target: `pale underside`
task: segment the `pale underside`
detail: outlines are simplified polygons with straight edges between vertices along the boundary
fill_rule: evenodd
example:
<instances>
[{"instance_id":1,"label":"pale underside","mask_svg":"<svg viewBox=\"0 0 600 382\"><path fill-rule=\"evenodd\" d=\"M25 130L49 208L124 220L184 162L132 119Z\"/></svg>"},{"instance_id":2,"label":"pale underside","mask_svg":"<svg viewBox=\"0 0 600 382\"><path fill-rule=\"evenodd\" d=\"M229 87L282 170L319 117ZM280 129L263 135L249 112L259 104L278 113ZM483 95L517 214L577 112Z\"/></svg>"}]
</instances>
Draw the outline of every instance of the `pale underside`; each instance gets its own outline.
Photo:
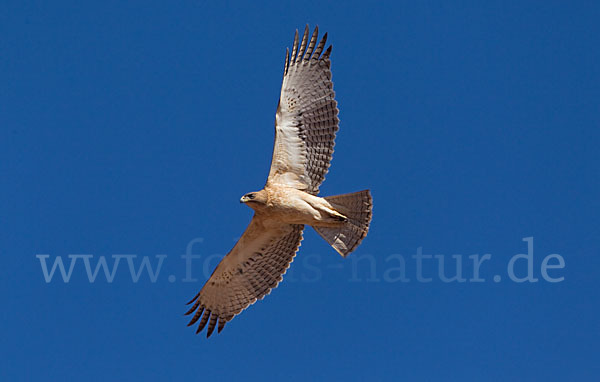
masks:
<instances>
[{"instance_id":1,"label":"pale underside","mask_svg":"<svg viewBox=\"0 0 600 382\"><path fill-rule=\"evenodd\" d=\"M316 196L328 170L333 152L335 135L338 128L338 112L331 80L330 59L331 46L323 53L327 35L317 44L318 27L309 40L307 25L301 43L296 35L291 56L286 52L283 80L279 103L276 114L275 139L271 166L265 190L287 188L302 191ZM224 257L202 289L189 303L194 303L187 314L194 313L190 325L199 321L198 332L208 325L207 336L211 335L216 326L220 331L227 322L257 300L262 298L278 285L299 248L304 224L291 224L288 220L266 210L255 215L244 233L231 251ZM294 200L281 200L280 205L294 208Z\"/></svg>"}]
</instances>

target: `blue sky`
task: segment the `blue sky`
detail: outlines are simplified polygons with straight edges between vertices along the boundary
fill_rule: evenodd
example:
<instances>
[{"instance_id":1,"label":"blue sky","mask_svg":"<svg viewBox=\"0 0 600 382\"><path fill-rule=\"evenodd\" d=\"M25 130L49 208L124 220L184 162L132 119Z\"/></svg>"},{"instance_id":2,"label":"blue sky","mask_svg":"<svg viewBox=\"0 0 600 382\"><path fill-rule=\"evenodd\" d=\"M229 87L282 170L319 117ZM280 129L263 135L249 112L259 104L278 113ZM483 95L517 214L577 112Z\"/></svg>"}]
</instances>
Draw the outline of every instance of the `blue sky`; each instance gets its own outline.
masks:
<instances>
[{"instance_id":1,"label":"blue sky","mask_svg":"<svg viewBox=\"0 0 600 382\"><path fill-rule=\"evenodd\" d=\"M463 380L593 380L598 378L599 220L600 6L594 2L385 2L273 2L259 6L244 2L221 4L202 2L42 2L6 1L0 13L0 286L4 299L0 378L4 380L78 380L289 379L446 381ZM371 188L375 204L371 232L356 252L344 260L309 228L297 257L281 286L208 339L186 327L185 303L197 292L216 263L233 245L251 218L252 211L238 202L240 195L263 187L269 166L285 48L292 44L294 30L308 23L328 32L333 47L332 68L341 121L334 158L321 194L330 195ZM531 273L538 282L514 282L507 267L514 255L528 254L527 240L533 244ZM68 265L72 254L91 255L77 258L67 283L57 273L46 283L41 263L51 266L59 256ZM101 271L93 283L86 275L85 260L94 267L103 256L112 265L119 254L124 256L110 283ZM154 269L163 260L154 282L144 270L134 283L127 262L139 267L145 255ZM453 275L458 258L465 282L445 282L439 275L439 258L445 260L445 275ZM190 270L197 282L187 282L183 255L189 243L198 256ZM480 267L481 282L473 282L473 255L491 255ZM528 274L526 258L514 261L515 278ZM417 248L425 255L444 255L421 260L423 282L417 278ZM541 273L545 257L558 254L547 261L549 282Z\"/></svg>"}]
</instances>

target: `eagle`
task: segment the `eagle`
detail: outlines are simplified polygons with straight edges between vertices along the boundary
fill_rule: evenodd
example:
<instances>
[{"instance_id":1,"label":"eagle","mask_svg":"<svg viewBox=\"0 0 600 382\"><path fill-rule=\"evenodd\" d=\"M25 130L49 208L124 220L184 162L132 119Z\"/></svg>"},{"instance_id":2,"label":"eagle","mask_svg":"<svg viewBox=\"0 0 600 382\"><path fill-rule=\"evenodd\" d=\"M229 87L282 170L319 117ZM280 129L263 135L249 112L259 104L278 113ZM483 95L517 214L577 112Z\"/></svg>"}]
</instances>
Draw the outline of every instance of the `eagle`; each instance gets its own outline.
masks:
<instances>
[{"instance_id":1,"label":"eagle","mask_svg":"<svg viewBox=\"0 0 600 382\"><path fill-rule=\"evenodd\" d=\"M187 305L194 303L185 315L192 315L188 327L198 322L197 334L207 326L207 338L217 328L220 333L225 325L250 305L261 299L277 286L299 249L304 227L308 224L343 257L354 251L367 234L372 216L372 198L369 190L319 198L319 189L329 169L339 122L337 105L333 88L330 57L332 49L331 45L324 51L327 32L317 45L318 26L309 38L309 28L307 24L300 44L297 29L291 53L286 49L282 88L276 113L274 145L270 170L266 184L262 190L244 194L239 201L254 209L254 215L248 227L233 248L220 262L204 286Z\"/></svg>"}]
</instances>

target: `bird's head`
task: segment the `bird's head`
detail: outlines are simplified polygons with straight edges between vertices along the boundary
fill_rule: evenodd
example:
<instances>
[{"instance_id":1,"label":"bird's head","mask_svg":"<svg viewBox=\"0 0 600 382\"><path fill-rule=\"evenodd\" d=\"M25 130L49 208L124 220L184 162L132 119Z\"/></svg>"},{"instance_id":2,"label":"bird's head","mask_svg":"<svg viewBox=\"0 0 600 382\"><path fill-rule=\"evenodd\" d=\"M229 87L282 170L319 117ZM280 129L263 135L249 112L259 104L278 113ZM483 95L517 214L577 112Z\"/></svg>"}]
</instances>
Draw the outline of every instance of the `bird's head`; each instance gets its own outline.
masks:
<instances>
[{"instance_id":1,"label":"bird's head","mask_svg":"<svg viewBox=\"0 0 600 382\"><path fill-rule=\"evenodd\" d=\"M241 203L245 203L252 207L253 205L264 204L267 202L266 193L264 190L260 190L262 191L248 193L241 197L240 202Z\"/></svg>"}]
</instances>

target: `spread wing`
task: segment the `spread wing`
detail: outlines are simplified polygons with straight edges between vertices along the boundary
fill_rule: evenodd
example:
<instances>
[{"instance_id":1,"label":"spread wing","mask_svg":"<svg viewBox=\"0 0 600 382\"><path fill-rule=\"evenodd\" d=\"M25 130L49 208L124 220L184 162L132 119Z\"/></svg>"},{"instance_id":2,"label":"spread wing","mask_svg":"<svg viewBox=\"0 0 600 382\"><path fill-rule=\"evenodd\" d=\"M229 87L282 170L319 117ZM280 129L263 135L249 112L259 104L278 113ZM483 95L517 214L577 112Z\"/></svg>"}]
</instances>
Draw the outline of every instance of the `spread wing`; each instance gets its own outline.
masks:
<instances>
[{"instance_id":1,"label":"spread wing","mask_svg":"<svg viewBox=\"0 0 600 382\"><path fill-rule=\"evenodd\" d=\"M267 185L274 184L286 185L313 194L318 194L320 185L323 181L328 170L333 153L334 141L339 122L337 104L334 98L333 84L331 80L330 61L331 46L322 54L327 38L326 33L315 49L318 33L318 26L314 31L307 47L309 29L307 25L298 50L298 32L296 32L291 58L287 49L282 87L276 117L274 151Z\"/></svg>"},{"instance_id":2,"label":"spread wing","mask_svg":"<svg viewBox=\"0 0 600 382\"><path fill-rule=\"evenodd\" d=\"M231 251L223 258L209 279L200 291L188 304L195 303L185 315L195 313L188 326L192 325L200 319L196 333L200 332L208 323L207 337L211 336L218 322L218 333L222 330L226 323L256 301L262 298L278 285L294 257L300 245L302 238L303 225L294 225L284 224L261 218L255 215L247 229Z\"/></svg>"}]
</instances>

